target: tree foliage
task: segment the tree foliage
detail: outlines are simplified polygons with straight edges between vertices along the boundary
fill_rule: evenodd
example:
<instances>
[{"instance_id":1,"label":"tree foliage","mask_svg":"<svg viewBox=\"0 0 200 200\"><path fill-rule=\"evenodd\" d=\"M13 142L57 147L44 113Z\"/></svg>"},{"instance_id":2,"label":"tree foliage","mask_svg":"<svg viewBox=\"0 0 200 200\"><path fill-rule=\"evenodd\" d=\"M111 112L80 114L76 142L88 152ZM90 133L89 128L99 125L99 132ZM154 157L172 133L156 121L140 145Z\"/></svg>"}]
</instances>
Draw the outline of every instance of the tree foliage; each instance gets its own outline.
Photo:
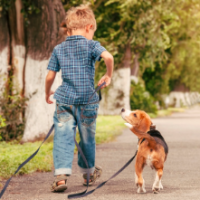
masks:
<instances>
[{"instance_id":1,"label":"tree foliage","mask_svg":"<svg viewBox=\"0 0 200 200\"><path fill-rule=\"evenodd\" d=\"M127 0L110 0L108 1L97 1L92 5L96 16L98 27L96 33L96 37L105 45L108 50L112 52L115 57L115 62L117 67L121 67L123 64L124 55L127 44L130 44L132 52L132 62L136 54L139 54L140 68L140 75L145 81L146 89L156 98L160 101L162 93L167 93L176 88L177 85L183 85L191 91L200 91L200 80L195 77L200 76L200 70L199 66L200 62L199 54L200 31L200 2L197 0L180 0L176 1L168 0L153 0L147 1Z\"/></svg>"},{"instance_id":2,"label":"tree foliage","mask_svg":"<svg viewBox=\"0 0 200 200\"><path fill-rule=\"evenodd\" d=\"M144 85L141 83L137 83L137 84L133 81L131 81L130 101L130 103L131 110L139 109L144 110L149 113L154 113L154 115L157 111L157 107L154 103L154 99L145 89Z\"/></svg>"},{"instance_id":3,"label":"tree foliage","mask_svg":"<svg viewBox=\"0 0 200 200\"><path fill-rule=\"evenodd\" d=\"M132 53L132 62L135 54L140 53L140 60L143 63L141 67L153 66L153 63L157 60L163 59L163 51L166 47L168 41L166 41L161 31L160 26L160 16L161 12L160 5L158 0L144 1L128 0L130 1L122 0L111 0L107 1L99 1L99 5L97 0L93 6L94 12L95 12L98 26L98 28L95 35L106 46L108 50L112 52L115 58L116 67L122 67L126 46L130 45Z\"/></svg>"},{"instance_id":4,"label":"tree foliage","mask_svg":"<svg viewBox=\"0 0 200 200\"><path fill-rule=\"evenodd\" d=\"M21 0L23 5L23 9L22 7L21 12L23 15L24 21L26 26L28 26L30 23L28 16L31 14L37 14L41 12L41 10L37 4L37 2L29 0ZM0 0L0 17L1 15L1 11L4 14L9 11L10 7L13 5L16 0Z\"/></svg>"},{"instance_id":5,"label":"tree foliage","mask_svg":"<svg viewBox=\"0 0 200 200\"><path fill-rule=\"evenodd\" d=\"M200 50L199 46L200 22L199 20L200 16L199 12L200 10L200 2L196 0L191 1L187 0L183 0L173 1L169 0L162 4L162 17L161 15L162 26L160 27L165 34L168 39L168 46L165 50L166 59L161 61L161 63L154 62L154 67L150 69L146 68L142 76L145 81L146 87L151 93L155 97L159 99L161 94L169 92L173 90L178 86L181 85L191 91L200 91L200 82L197 78L200 74L200 70L199 66L200 62L199 56Z\"/></svg>"}]
</instances>

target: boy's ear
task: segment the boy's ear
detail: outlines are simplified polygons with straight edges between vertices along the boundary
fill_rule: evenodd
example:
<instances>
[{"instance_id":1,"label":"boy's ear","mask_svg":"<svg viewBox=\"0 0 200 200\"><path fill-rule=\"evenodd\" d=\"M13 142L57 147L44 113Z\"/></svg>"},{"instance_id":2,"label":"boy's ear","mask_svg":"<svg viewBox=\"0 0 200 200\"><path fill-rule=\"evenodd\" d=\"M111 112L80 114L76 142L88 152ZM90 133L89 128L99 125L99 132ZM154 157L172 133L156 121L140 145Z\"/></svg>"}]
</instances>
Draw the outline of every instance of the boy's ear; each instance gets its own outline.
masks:
<instances>
[{"instance_id":1,"label":"boy's ear","mask_svg":"<svg viewBox=\"0 0 200 200\"><path fill-rule=\"evenodd\" d=\"M64 21L60 24L60 28L62 32L64 35L68 35L67 32L67 27L65 22Z\"/></svg>"},{"instance_id":2,"label":"boy's ear","mask_svg":"<svg viewBox=\"0 0 200 200\"><path fill-rule=\"evenodd\" d=\"M90 24L85 27L86 32L90 32L88 31L93 28L93 25Z\"/></svg>"}]
</instances>

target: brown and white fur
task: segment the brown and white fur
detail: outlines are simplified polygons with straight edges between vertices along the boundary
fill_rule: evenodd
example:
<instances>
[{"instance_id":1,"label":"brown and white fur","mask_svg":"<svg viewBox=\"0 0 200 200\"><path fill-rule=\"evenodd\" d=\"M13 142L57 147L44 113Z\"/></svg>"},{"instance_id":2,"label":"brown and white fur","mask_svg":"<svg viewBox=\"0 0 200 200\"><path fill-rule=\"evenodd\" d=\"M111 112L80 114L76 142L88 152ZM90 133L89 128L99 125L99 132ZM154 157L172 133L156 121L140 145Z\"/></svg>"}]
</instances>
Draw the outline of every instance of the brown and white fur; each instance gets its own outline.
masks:
<instances>
[{"instance_id":1,"label":"brown and white fur","mask_svg":"<svg viewBox=\"0 0 200 200\"><path fill-rule=\"evenodd\" d=\"M152 136L146 132L150 131L150 127L152 124L151 120L149 116L146 112L139 110L132 111L123 109L121 110L121 114L122 118L128 123L125 123L130 129L138 138L139 139L138 146L138 152L136 157L135 168L135 181L137 188L138 186L137 192L140 193L146 193L145 187L145 183L142 174L144 166L147 165L156 170L156 177L152 187L152 189L156 194L160 189L164 189L161 183L161 178L163 174L163 170L165 159L166 161L168 151L168 147L164 139L158 131L155 131L155 133L158 133L158 137Z\"/></svg>"}]
</instances>

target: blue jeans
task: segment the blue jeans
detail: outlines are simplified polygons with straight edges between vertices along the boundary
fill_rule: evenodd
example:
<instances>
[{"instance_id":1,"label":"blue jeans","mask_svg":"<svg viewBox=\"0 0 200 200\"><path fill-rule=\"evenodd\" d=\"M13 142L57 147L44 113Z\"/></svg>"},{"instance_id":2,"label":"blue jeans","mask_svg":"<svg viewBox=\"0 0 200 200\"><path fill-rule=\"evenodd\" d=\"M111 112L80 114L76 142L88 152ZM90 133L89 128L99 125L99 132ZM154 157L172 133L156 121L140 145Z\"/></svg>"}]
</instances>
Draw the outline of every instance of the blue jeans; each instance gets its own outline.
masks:
<instances>
[{"instance_id":1,"label":"blue jeans","mask_svg":"<svg viewBox=\"0 0 200 200\"><path fill-rule=\"evenodd\" d=\"M56 109L54 115L54 122L55 128L54 139L53 156L55 171L54 176L64 174L70 175L72 172L72 164L74 153L75 142L74 141L74 137L76 133L76 127L78 126L80 137L80 142L79 144L87 160L89 166L88 170L80 154L78 152L78 162L79 168L82 173L86 173L89 169L89 173L93 173L95 168L95 158L96 144L95 140L96 122L97 112L99 107L99 103L92 104L86 105L68 105L56 102Z\"/></svg>"}]
</instances>

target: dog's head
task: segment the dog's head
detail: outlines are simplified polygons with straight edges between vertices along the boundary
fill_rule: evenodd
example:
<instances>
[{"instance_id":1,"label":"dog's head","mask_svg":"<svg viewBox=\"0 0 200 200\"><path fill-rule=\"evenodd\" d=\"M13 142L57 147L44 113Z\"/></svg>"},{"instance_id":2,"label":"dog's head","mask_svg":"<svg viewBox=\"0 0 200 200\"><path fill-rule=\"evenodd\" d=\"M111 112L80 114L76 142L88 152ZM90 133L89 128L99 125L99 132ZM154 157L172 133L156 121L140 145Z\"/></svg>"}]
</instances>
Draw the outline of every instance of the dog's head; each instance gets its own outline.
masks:
<instances>
[{"instance_id":1,"label":"dog's head","mask_svg":"<svg viewBox=\"0 0 200 200\"><path fill-rule=\"evenodd\" d=\"M125 123L130 129L134 127L140 131L145 132L145 133L150 130L150 127L152 123L150 118L148 114L146 112L139 110L129 111L131 110L125 110L124 107L121 111L121 114L122 118L128 123Z\"/></svg>"}]
</instances>

